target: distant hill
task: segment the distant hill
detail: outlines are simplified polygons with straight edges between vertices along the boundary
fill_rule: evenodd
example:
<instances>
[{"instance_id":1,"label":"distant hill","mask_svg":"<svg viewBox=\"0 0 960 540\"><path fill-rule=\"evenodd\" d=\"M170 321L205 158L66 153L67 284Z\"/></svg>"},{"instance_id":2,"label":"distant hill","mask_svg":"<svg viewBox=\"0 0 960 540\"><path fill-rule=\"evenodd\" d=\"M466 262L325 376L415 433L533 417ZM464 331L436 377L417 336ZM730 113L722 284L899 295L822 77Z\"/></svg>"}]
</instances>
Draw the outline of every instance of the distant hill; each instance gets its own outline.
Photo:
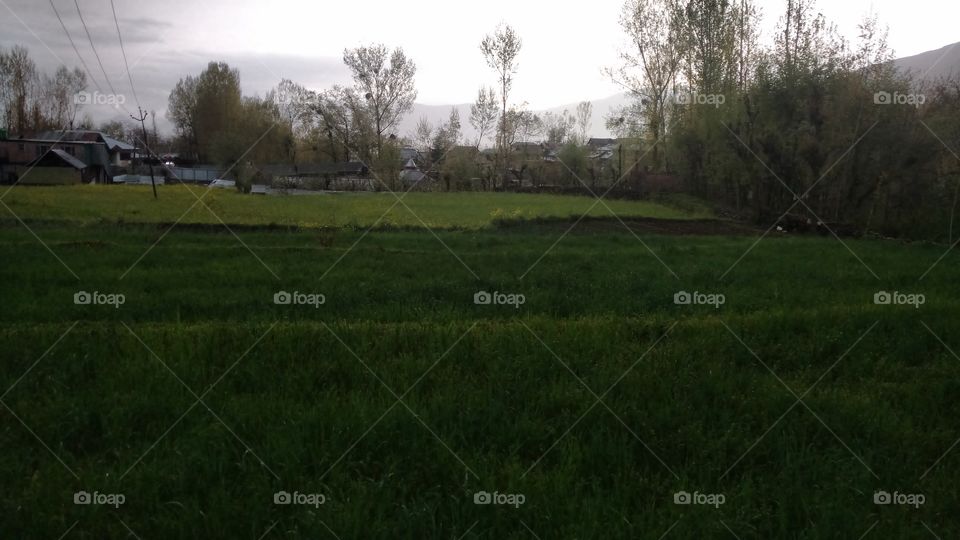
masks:
<instances>
[{"instance_id":1,"label":"distant hill","mask_svg":"<svg viewBox=\"0 0 960 540\"><path fill-rule=\"evenodd\" d=\"M904 72L913 74L917 78L927 82L952 75L960 75L960 42L932 51L928 51L917 55L893 60L894 65Z\"/></svg>"},{"instance_id":2,"label":"distant hill","mask_svg":"<svg viewBox=\"0 0 960 540\"><path fill-rule=\"evenodd\" d=\"M951 74L960 75L960 42L935 50L894 60L894 64L903 71L911 73L916 77L926 81L934 80ZM401 123L397 134L408 137L414 132L420 118L425 117L435 126L447 120L451 107L456 107L460 114L463 133L467 141L475 141L476 134L469 122L471 104L443 105L431 105L415 104L414 108ZM628 103L627 93L620 93L605 98L593 100L593 118L591 135L595 137L610 137L609 133L605 126L605 117L611 110ZM546 112L562 113L565 109L574 113L578 103L570 103L535 112L541 113Z\"/></svg>"}]
</instances>

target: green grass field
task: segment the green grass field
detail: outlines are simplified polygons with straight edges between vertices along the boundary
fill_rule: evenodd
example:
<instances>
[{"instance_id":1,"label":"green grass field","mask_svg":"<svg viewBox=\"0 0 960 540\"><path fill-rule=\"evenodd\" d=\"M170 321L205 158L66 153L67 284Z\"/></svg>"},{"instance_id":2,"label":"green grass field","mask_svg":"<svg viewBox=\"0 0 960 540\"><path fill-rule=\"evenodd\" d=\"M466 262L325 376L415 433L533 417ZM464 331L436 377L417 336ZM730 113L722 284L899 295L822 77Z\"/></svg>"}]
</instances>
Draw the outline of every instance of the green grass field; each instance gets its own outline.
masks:
<instances>
[{"instance_id":1,"label":"green grass field","mask_svg":"<svg viewBox=\"0 0 960 540\"><path fill-rule=\"evenodd\" d=\"M139 201L149 191L104 189L112 203L83 201L90 189L16 189L4 201L25 223L0 215L2 325L0 346L0 538L102 538L341 538L411 539L948 538L958 537L960 404L957 258L945 246L811 237L681 236L628 233L618 221L574 228L552 221L497 223L489 208L525 208L523 218L577 216L591 205L589 199L509 195L409 195L439 226L430 232L395 216L407 228L367 230L323 213L357 207L357 223L371 224L392 203L378 195L267 199L216 193L236 224L300 224L298 230L165 227L190 205L192 197L150 206ZM703 217L662 206L622 203L634 217ZM925 295L922 306L874 304L878 290ZM277 305L273 296L280 291L325 295L323 305ZM73 496L79 491L124 495L123 505L76 505ZM722 306L674 304L675 292L723 294ZM474 304L478 291L524 295L520 306ZM121 305L76 305L74 294L124 295ZM899 497L922 494L924 504L874 504L879 490ZM680 491L723 502L714 506L674 504ZM278 491L301 495L298 501L324 504L274 504ZM498 493L507 504L474 504L480 492Z\"/></svg>"},{"instance_id":2,"label":"green grass field","mask_svg":"<svg viewBox=\"0 0 960 540\"><path fill-rule=\"evenodd\" d=\"M590 216L611 217L611 211L624 218L637 216L672 219L710 216L709 210L701 206L692 207L693 212L646 202L606 200L609 209L589 198L543 195L534 197L522 195L494 193L408 193L400 204L392 193L338 193L309 196L245 196L233 190L209 189L204 186L171 185L159 187L159 200L153 200L151 188L146 186L82 185L56 188L14 187L3 199L13 212L34 218L70 221L81 223L185 223L228 224L297 226L306 228L379 227L393 227L481 228L498 219L526 219L579 216L590 210Z\"/></svg>"}]
</instances>

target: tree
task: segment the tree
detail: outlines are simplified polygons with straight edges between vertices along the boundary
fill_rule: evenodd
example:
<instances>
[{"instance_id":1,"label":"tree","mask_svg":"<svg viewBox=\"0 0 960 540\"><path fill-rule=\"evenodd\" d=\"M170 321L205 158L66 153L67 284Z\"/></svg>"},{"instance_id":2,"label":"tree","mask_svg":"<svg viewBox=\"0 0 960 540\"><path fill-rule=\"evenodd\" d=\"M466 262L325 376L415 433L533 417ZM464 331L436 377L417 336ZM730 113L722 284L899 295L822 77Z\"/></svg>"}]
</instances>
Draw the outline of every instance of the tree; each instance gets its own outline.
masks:
<instances>
[{"instance_id":1,"label":"tree","mask_svg":"<svg viewBox=\"0 0 960 540\"><path fill-rule=\"evenodd\" d=\"M219 149L214 147L221 145L216 139L233 130L241 112L242 100L239 71L222 62L210 62L205 70L197 77L189 76L180 80L172 91L168 100L168 116L183 139L185 148L201 161L210 160Z\"/></svg>"},{"instance_id":2,"label":"tree","mask_svg":"<svg viewBox=\"0 0 960 540\"><path fill-rule=\"evenodd\" d=\"M479 150L484 138L497 121L498 111L497 98L495 90L489 87L479 89L476 102L471 107L470 123L478 133L475 146Z\"/></svg>"},{"instance_id":3,"label":"tree","mask_svg":"<svg viewBox=\"0 0 960 540\"><path fill-rule=\"evenodd\" d=\"M430 150L430 159L433 164L432 168L437 170L438 174L443 178L446 188L449 192L452 175L451 169L448 165L448 156L453 149L459 144L461 137L461 125L459 111L454 107L452 107L447 122L440 125L437 129Z\"/></svg>"},{"instance_id":4,"label":"tree","mask_svg":"<svg viewBox=\"0 0 960 540\"><path fill-rule=\"evenodd\" d=\"M356 157L368 162L371 157L371 146L366 111L353 89L336 86L330 89L313 95L307 109L315 116L316 128L322 136L327 138L329 148L328 153L332 161L348 161Z\"/></svg>"},{"instance_id":5,"label":"tree","mask_svg":"<svg viewBox=\"0 0 960 540\"><path fill-rule=\"evenodd\" d=\"M654 145L660 142L667 128L667 102L676 79L679 63L678 48L679 38L671 18L671 6L667 0L627 0L621 16L621 24L632 43L632 49L621 52L622 66L616 70L609 70L608 74L614 81L627 87L633 98L642 104L645 115L645 124ZM652 152L653 162L659 166L659 148L654 146Z\"/></svg>"},{"instance_id":6,"label":"tree","mask_svg":"<svg viewBox=\"0 0 960 540\"><path fill-rule=\"evenodd\" d=\"M502 106L498 140L499 168L503 168L509 160L510 148L506 141L509 125L507 101L512 87L513 77L518 70L517 58L522 47L522 40L510 25L499 25L493 34L485 36L480 45L481 50L489 67L497 72L499 78ZM504 174L503 181L505 187L507 178Z\"/></svg>"},{"instance_id":7,"label":"tree","mask_svg":"<svg viewBox=\"0 0 960 540\"><path fill-rule=\"evenodd\" d=\"M375 137L377 153L382 152L384 141L383 133L396 127L400 120L412 107L417 95L415 84L416 67L413 61L407 58L402 48L397 48L391 52L382 44L344 50L343 60L351 72L356 93L364 98Z\"/></svg>"},{"instance_id":8,"label":"tree","mask_svg":"<svg viewBox=\"0 0 960 540\"><path fill-rule=\"evenodd\" d=\"M7 125L12 132L24 133L44 128L35 121L37 88L38 74L36 65L30 57L27 49L21 46L15 46L8 52L0 51L0 98Z\"/></svg>"},{"instance_id":9,"label":"tree","mask_svg":"<svg viewBox=\"0 0 960 540\"><path fill-rule=\"evenodd\" d=\"M198 121L197 92L198 78L191 76L181 78L169 95L167 117L172 123L176 133L180 139L182 147L186 154L196 157L199 152L198 133Z\"/></svg>"},{"instance_id":10,"label":"tree","mask_svg":"<svg viewBox=\"0 0 960 540\"><path fill-rule=\"evenodd\" d=\"M99 124L98 130L108 136L121 141L132 141L141 138L143 134L139 134L140 128L119 120L113 120Z\"/></svg>"},{"instance_id":11,"label":"tree","mask_svg":"<svg viewBox=\"0 0 960 540\"><path fill-rule=\"evenodd\" d=\"M567 109L560 113L546 112L542 118L542 133L545 143L554 147L562 145L570 141L575 124L575 119Z\"/></svg>"},{"instance_id":12,"label":"tree","mask_svg":"<svg viewBox=\"0 0 960 540\"><path fill-rule=\"evenodd\" d=\"M578 104L576 116L577 120L578 136L579 136L578 143L582 145L586 144L589 138L592 120L592 103L588 101L584 101Z\"/></svg>"},{"instance_id":13,"label":"tree","mask_svg":"<svg viewBox=\"0 0 960 540\"><path fill-rule=\"evenodd\" d=\"M56 129L72 129L76 121L79 105L76 97L86 86L86 73L76 68L72 71L64 66L60 66L52 77L43 75L43 89L44 115L48 122Z\"/></svg>"},{"instance_id":14,"label":"tree","mask_svg":"<svg viewBox=\"0 0 960 540\"><path fill-rule=\"evenodd\" d=\"M412 138L417 149L419 151L424 155L428 154L433 142L434 132L433 124L423 115L419 120L414 134Z\"/></svg>"}]
</instances>

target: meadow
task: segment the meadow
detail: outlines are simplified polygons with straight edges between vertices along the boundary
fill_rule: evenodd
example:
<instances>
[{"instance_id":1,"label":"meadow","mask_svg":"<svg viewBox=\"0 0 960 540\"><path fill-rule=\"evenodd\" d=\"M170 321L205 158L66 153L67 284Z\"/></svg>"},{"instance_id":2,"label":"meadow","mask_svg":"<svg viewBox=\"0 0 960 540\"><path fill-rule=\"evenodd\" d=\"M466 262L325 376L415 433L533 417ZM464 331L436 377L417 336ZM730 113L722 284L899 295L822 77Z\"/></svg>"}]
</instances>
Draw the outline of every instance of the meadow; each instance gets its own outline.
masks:
<instances>
[{"instance_id":1,"label":"meadow","mask_svg":"<svg viewBox=\"0 0 960 540\"><path fill-rule=\"evenodd\" d=\"M417 192L395 195L388 192L345 192L295 196L245 196L231 189L209 189L204 186L174 185L160 187L158 199L154 201L149 186L80 185L45 188L16 186L3 199L13 212L37 219L48 219L86 224L95 223L157 223L267 225L314 228L323 227L389 227L480 228L497 219L529 219L553 217L579 216L590 210L590 216L609 217L611 211L623 218L637 216L673 219L712 216L705 206L682 209L641 201L606 201L606 207L589 198L546 195L530 197L524 195L480 192L474 193L427 193Z\"/></svg>"},{"instance_id":2,"label":"meadow","mask_svg":"<svg viewBox=\"0 0 960 540\"><path fill-rule=\"evenodd\" d=\"M298 229L267 228L282 221L274 199L222 195L223 208L254 213L226 220L243 228L167 226L192 203L188 198L152 206L121 196L116 211L77 203L84 192L16 189L3 201L22 218L0 221L2 324L0 348L0 538L285 538L571 538L951 538L960 534L957 505L960 372L956 256L940 245L782 235L686 236L628 232L617 219L586 221L565 234L591 200L517 195L410 196L439 225L425 230L419 221L369 230L323 214L329 201L362 201L357 223L374 224L373 198L284 197ZM620 202L635 217L706 217L670 206ZM924 295L921 305L877 305L873 296L882 291ZM121 506L73 504L78 492L124 495ZM674 296L682 291L723 298L722 305L676 305ZM76 305L74 294L124 295L122 305ZM479 291L524 296L516 305L476 304ZM276 304L279 292L323 296L323 303ZM522 208L528 214L501 221L490 209ZM875 504L881 493L890 493L895 504ZM675 504L685 494L705 504ZM298 505L274 503L285 492Z\"/></svg>"}]
</instances>

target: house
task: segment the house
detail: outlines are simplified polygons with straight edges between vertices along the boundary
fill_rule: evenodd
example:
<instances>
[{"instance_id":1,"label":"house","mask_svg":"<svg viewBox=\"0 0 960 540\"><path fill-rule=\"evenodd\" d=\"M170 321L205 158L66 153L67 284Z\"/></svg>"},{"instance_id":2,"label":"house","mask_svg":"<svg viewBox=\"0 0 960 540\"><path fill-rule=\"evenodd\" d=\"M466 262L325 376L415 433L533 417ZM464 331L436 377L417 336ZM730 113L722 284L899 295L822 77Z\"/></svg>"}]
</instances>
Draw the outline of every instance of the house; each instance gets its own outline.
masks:
<instances>
[{"instance_id":1,"label":"house","mask_svg":"<svg viewBox=\"0 0 960 540\"><path fill-rule=\"evenodd\" d=\"M422 163L423 157L420 151L414 148L410 147L404 147L400 149L400 162L405 164L411 160L412 160L416 163Z\"/></svg>"},{"instance_id":2,"label":"house","mask_svg":"<svg viewBox=\"0 0 960 540\"><path fill-rule=\"evenodd\" d=\"M429 180L428 176L420 171L420 170L412 158L405 163L403 170L399 173L399 177L402 183L408 186L413 186L419 184L426 179Z\"/></svg>"},{"instance_id":3,"label":"house","mask_svg":"<svg viewBox=\"0 0 960 540\"><path fill-rule=\"evenodd\" d=\"M546 154L546 147L543 143L527 142L517 142L512 145L512 150L515 157L527 160L540 160L544 158Z\"/></svg>"},{"instance_id":4,"label":"house","mask_svg":"<svg viewBox=\"0 0 960 540\"><path fill-rule=\"evenodd\" d=\"M32 137L39 140L69 142L97 142L106 145L109 158L109 165L116 167L129 167L130 163L134 156L135 149L133 145L115 139L100 131L86 130L65 130L63 131L52 131L42 132Z\"/></svg>"},{"instance_id":5,"label":"house","mask_svg":"<svg viewBox=\"0 0 960 540\"><path fill-rule=\"evenodd\" d=\"M605 147L615 146L618 142L617 139L611 138L590 138L587 143L588 147L594 150L598 150Z\"/></svg>"},{"instance_id":6,"label":"house","mask_svg":"<svg viewBox=\"0 0 960 540\"><path fill-rule=\"evenodd\" d=\"M106 143L97 141L75 141L57 140L51 141L45 138L17 138L0 139L0 183L11 184L17 183L28 184L34 183L51 185L57 184L83 182L108 183L112 176L110 156Z\"/></svg>"}]
</instances>

